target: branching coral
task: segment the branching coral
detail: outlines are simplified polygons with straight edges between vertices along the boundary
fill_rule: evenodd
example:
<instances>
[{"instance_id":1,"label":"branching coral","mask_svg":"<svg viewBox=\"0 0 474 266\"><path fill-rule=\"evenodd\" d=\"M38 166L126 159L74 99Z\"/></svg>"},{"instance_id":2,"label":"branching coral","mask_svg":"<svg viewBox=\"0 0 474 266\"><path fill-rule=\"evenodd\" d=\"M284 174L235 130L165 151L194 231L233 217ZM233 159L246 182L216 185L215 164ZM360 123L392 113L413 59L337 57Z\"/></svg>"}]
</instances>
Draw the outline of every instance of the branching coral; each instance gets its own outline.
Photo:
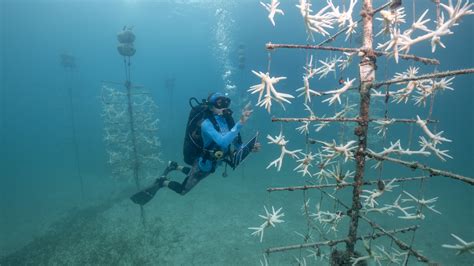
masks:
<instances>
[{"instance_id":1,"label":"branching coral","mask_svg":"<svg viewBox=\"0 0 474 266\"><path fill-rule=\"evenodd\" d=\"M449 78L443 78L438 80L426 79L415 80L401 83L397 84L406 84L406 86L394 92L389 92L389 97L393 97L393 101L398 103L403 102L407 103L411 95L415 90L418 95L413 97L416 105L426 105L426 99L431 95L437 91L454 90L451 86L454 79L454 77ZM394 79L399 79L412 78L417 76L419 68L415 67L409 67L407 71L400 73L395 73ZM381 97L386 97L386 94L379 92L375 92L372 96Z\"/></svg>"},{"instance_id":2,"label":"branching coral","mask_svg":"<svg viewBox=\"0 0 474 266\"><path fill-rule=\"evenodd\" d=\"M452 80L454 79L454 77L448 78L442 78L440 81L432 80L427 81L428 85L422 86L417 90L418 95L413 97L415 101L415 104L419 106L422 104L424 105L422 106L426 106L426 101L428 97L438 90L442 91L447 90L455 90L451 87L452 83Z\"/></svg>"},{"instance_id":3,"label":"branching coral","mask_svg":"<svg viewBox=\"0 0 474 266\"><path fill-rule=\"evenodd\" d=\"M322 224L323 228L327 229L327 232L334 231L332 232L337 232L337 226L344 216L344 214L343 213L338 211L333 213L328 211L321 211L320 208L320 204L316 204L316 212L309 215L314 218L314 220Z\"/></svg>"},{"instance_id":4,"label":"branching coral","mask_svg":"<svg viewBox=\"0 0 474 266\"><path fill-rule=\"evenodd\" d=\"M358 143L355 141L350 141L343 145L344 144L338 145L336 143L334 139L331 143L321 141L317 141L322 144L323 144L323 152L325 152L324 157L330 160L334 159L341 155L344 156L345 163L348 160L353 158L353 150L355 150L357 146L353 144Z\"/></svg>"},{"instance_id":5,"label":"branching coral","mask_svg":"<svg viewBox=\"0 0 474 266\"><path fill-rule=\"evenodd\" d=\"M263 106L270 112L273 99L274 100L281 104L284 109L283 102L292 103L288 99L295 98L292 95L278 92L273 86L281 80L286 79L286 77L270 77L269 73L258 72L251 70L255 75L261 78L261 83L250 87L248 91L252 93L252 94L259 93L258 101L257 106Z\"/></svg>"},{"instance_id":6,"label":"branching coral","mask_svg":"<svg viewBox=\"0 0 474 266\"><path fill-rule=\"evenodd\" d=\"M435 205L429 205L434 203L437 201L438 197L435 197L427 200L423 198L419 199L414 196L411 194L405 191L402 192L410 198L411 199L402 199L402 202L414 202L420 205L421 206L426 208L438 214L440 214L442 213L435 209Z\"/></svg>"},{"instance_id":7,"label":"branching coral","mask_svg":"<svg viewBox=\"0 0 474 266\"><path fill-rule=\"evenodd\" d=\"M316 155L310 152L306 154L304 153L301 154L304 156L302 159L300 159L296 161L300 164L293 170L303 174L303 177L307 175L308 175L311 177L312 175L309 170L309 168L313 166L312 163L314 160Z\"/></svg>"},{"instance_id":8,"label":"branching coral","mask_svg":"<svg viewBox=\"0 0 474 266\"><path fill-rule=\"evenodd\" d=\"M394 143L390 143L391 146L389 148L385 148L382 152L377 153L369 149L369 151L373 152L375 155L382 156L386 156L393 153L393 154L402 155L416 155L414 154L420 155L429 156L431 152L426 151L423 148L417 151L410 150L408 149L404 149L401 147L400 140L398 140Z\"/></svg>"},{"instance_id":9,"label":"branching coral","mask_svg":"<svg viewBox=\"0 0 474 266\"><path fill-rule=\"evenodd\" d=\"M434 145L441 143L444 141L446 142L450 142L452 141L441 136L443 132L443 131L440 132L436 134L432 133L427 126L427 122L424 120L422 120L417 114L417 119L416 123L422 128L425 133L431 140Z\"/></svg>"},{"instance_id":10,"label":"branching coral","mask_svg":"<svg viewBox=\"0 0 474 266\"><path fill-rule=\"evenodd\" d=\"M391 252L387 251L384 246L376 246L377 250L372 249L369 242L364 239L363 240L364 247L368 254L369 255L358 257L354 257L351 259L352 265L359 265L363 261L367 261L371 260L377 265L388 265L392 264L399 265L401 261L401 258L406 256L408 252L401 252L393 248Z\"/></svg>"},{"instance_id":11,"label":"branching coral","mask_svg":"<svg viewBox=\"0 0 474 266\"><path fill-rule=\"evenodd\" d=\"M353 84L356 79L349 80L349 78L348 77L342 88L335 90L328 91L325 93L332 94L333 94L333 96L327 99L323 100L323 102L329 102L329 105L331 105L337 100L340 105L341 103L341 101L340 96L350 88L351 88Z\"/></svg>"},{"instance_id":12,"label":"branching coral","mask_svg":"<svg viewBox=\"0 0 474 266\"><path fill-rule=\"evenodd\" d=\"M301 149L291 151L286 149L286 146L289 141L285 140L285 136L282 135L281 131L278 136L274 137L267 135L267 139L271 141L267 142L270 144L275 144L280 146L281 150L280 157L270 163L267 167L267 169L273 166L277 167L277 171L281 171L280 170L282 166L285 155L289 155L293 158L295 158L299 159L298 155L296 155L302 151Z\"/></svg>"},{"instance_id":13,"label":"branching coral","mask_svg":"<svg viewBox=\"0 0 474 266\"><path fill-rule=\"evenodd\" d=\"M331 59L327 58L326 59L325 61L319 60L319 62L323 65L313 71L315 71L315 74L320 74L320 78L319 79L326 77L330 72L336 73L336 66L339 61L340 63L340 58L336 57L335 57Z\"/></svg>"},{"instance_id":14,"label":"branching coral","mask_svg":"<svg viewBox=\"0 0 474 266\"><path fill-rule=\"evenodd\" d=\"M339 67L341 71L344 70L349 67L349 66L352 62L352 60L353 56L357 53L354 52L350 53L346 52L344 52L345 58L341 58L339 61L338 67Z\"/></svg>"},{"instance_id":15,"label":"branching coral","mask_svg":"<svg viewBox=\"0 0 474 266\"><path fill-rule=\"evenodd\" d=\"M425 150L427 149L434 153L440 160L445 161L446 161L446 158L448 158L452 159L453 157L447 154L450 151L448 150L441 150L435 146L437 145L432 142L431 140L431 142L427 140L423 137L420 137L420 139L419 143L423 150Z\"/></svg>"},{"instance_id":16,"label":"branching coral","mask_svg":"<svg viewBox=\"0 0 474 266\"><path fill-rule=\"evenodd\" d=\"M334 164L330 170L327 170L328 175L333 178L334 178L337 184L347 184L346 179L354 177L355 171L353 171L347 170L344 174L343 171L341 168L341 165L338 163L335 167Z\"/></svg>"},{"instance_id":17,"label":"branching coral","mask_svg":"<svg viewBox=\"0 0 474 266\"><path fill-rule=\"evenodd\" d=\"M295 6L299 8L301 16L303 17L306 28L307 33L309 37L314 41L313 31L314 32L318 33L325 36L330 34L325 30L332 27L333 17L329 12L325 13L330 7L330 5L326 6L317 13L311 16L312 9L311 11L311 4L304 0L300 0L298 5Z\"/></svg>"},{"instance_id":18,"label":"branching coral","mask_svg":"<svg viewBox=\"0 0 474 266\"><path fill-rule=\"evenodd\" d=\"M309 134L309 126L311 122L309 121L302 121L303 125L300 126L295 129L301 133L299 134ZM307 104L303 104L305 105L305 110L307 110L310 114L309 113L309 118L314 118L316 117L314 113L311 109Z\"/></svg>"},{"instance_id":19,"label":"branching coral","mask_svg":"<svg viewBox=\"0 0 474 266\"><path fill-rule=\"evenodd\" d=\"M346 35L346 41L350 36L356 32L357 24L357 22L353 22L352 15L356 2L357 4L357 0L351 0L348 9L341 12L339 10L339 6L335 6L332 2L332 0L328 0L328 5L331 7L332 11L330 14L333 17L339 28L342 28L346 26L347 23L348 27L345 33Z\"/></svg>"},{"instance_id":20,"label":"branching coral","mask_svg":"<svg viewBox=\"0 0 474 266\"><path fill-rule=\"evenodd\" d=\"M251 227L247 228L255 231L250 235L260 236L260 242L262 242L263 241L264 231L267 227L274 227L277 225L276 224L284 222L284 220L279 219L284 216L284 213L280 213L281 209L283 208L279 208L276 212L274 207L272 205L272 210L271 214L267 209L265 205L264 207L265 211L265 215L259 215L259 217L263 218L265 221L258 227Z\"/></svg>"},{"instance_id":21,"label":"branching coral","mask_svg":"<svg viewBox=\"0 0 474 266\"><path fill-rule=\"evenodd\" d=\"M281 3L277 0L271 0L271 3L266 3L260 2L260 3L269 13L268 17L274 27L275 25L274 17L276 13L283 15L284 15L284 13L281 9L277 9L280 4Z\"/></svg>"},{"instance_id":22,"label":"branching coral","mask_svg":"<svg viewBox=\"0 0 474 266\"><path fill-rule=\"evenodd\" d=\"M430 10L426 9L422 15L420 16L416 22L413 22L410 28L403 32L404 35L410 37L412 33L416 30L421 30L427 32L429 32L429 30L425 25L426 23L430 21L430 19L426 19L426 21L424 18L428 12Z\"/></svg>"},{"instance_id":23,"label":"branching coral","mask_svg":"<svg viewBox=\"0 0 474 266\"><path fill-rule=\"evenodd\" d=\"M305 97L305 104L312 101L311 100L311 96L313 95L320 96L320 93L317 92L311 89L309 80L314 77L317 73L315 69L313 69L313 65L312 60L313 62L313 56L311 56L307 66L303 67L306 71L305 75L303 75L303 80L304 84L303 87L299 88L295 91L300 92L301 92L298 96L298 97L303 96Z\"/></svg>"},{"instance_id":24,"label":"branching coral","mask_svg":"<svg viewBox=\"0 0 474 266\"><path fill-rule=\"evenodd\" d=\"M451 245L447 244L443 244L442 247L456 250L456 255L459 255L468 252L471 254L474 254L474 241L468 242L467 242L458 236L454 234L451 234L451 236L457 240L460 244Z\"/></svg>"},{"instance_id":25,"label":"branching coral","mask_svg":"<svg viewBox=\"0 0 474 266\"><path fill-rule=\"evenodd\" d=\"M367 206L373 208L379 203L375 200L384 194L384 192L388 191L391 192L393 188L398 187L398 185L392 185L395 180L394 178L393 180L386 184L383 183L383 181L379 181L379 185L377 189L373 190L362 190L364 191L362 192L367 194L359 196L364 199L364 206Z\"/></svg>"},{"instance_id":26,"label":"branching coral","mask_svg":"<svg viewBox=\"0 0 474 266\"><path fill-rule=\"evenodd\" d=\"M380 44L378 44L377 49L383 49L386 51L388 51L392 49L392 54L395 59L395 60L398 64L399 57L399 53L404 45L409 41L409 37L403 34L401 34L399 29L395 29L390 32L390 40L384 43Z\"/></svg>"},{"instance_id":27,"label":"branching coral","mask_svg":"<svg viewBox=\"0 0 474 266\"><path fill-rule=\"evenodd\" d=\"M458 0L455 6L453 5L452 0L449 0L448 6L442 3L440 4L445 10L448 14L449 18L445 21L444 13L441 14L441 20L439 21L439 25L437 29L432 31L427 29L422 29L428 33L411 40L407 33L405 36L409 39L402 45L401 51L409 52L411 46L415 44L426 40L431 39L432 52L435 52L437 44L445 48L444 44L441 41L441 37L453 33L450 29L454 26L458 25L459 20L464 16L474 14L474 13L471 9L473 5L467 1L462 5L462 0Z\"/></svg>"},{"instance_id":28,"label":"branching coral","mask_svg":"<svg viewBox=\"0 0 474 266\"><path fill-rule=\"evenodd\" d=\"M385 120L376 121L373 123L379 124L373 128L378 129L377 134L381 134L384 138L386 135L386 133L388 129L388 126L392 125L395 121L394 119L389 119Z\"/></svg>"},{"instance_id":29,"label":"branching coral","mask_svg":"<svg viewBox=\"0 0 474 266\"><path fill-rule=\"evenodd\" d=\"M376 20L382 21L383 25L382 24L382 29L376 36L380 35L381 34L389 34L393 32L398 25L406 22L405 19L406 14L405 16L404 8L400 8L396 9L384 10L380 11L381 18L376 18Z\"/></svg>"}]
</instances>

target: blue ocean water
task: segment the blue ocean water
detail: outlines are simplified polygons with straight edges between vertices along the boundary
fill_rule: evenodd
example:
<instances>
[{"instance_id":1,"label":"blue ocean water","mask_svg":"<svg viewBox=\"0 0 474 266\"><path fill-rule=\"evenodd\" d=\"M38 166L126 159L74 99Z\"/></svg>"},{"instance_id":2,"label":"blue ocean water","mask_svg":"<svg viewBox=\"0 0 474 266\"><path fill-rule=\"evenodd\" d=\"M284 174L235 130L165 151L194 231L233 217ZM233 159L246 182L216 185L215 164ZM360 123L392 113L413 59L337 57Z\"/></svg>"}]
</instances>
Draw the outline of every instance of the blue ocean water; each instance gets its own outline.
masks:
<instances>
[{"instance_id":1,"label":"blue ocean water","mask_svg":"<svg viewBox=\"0 0 474 266\"><path fill-rule=\"evenodd\" d=\"M279 155L279 149L266 143L267 134L275 136L283 129L292 149L304 148L304 138L295 131L296 125L272 123L270 117L306 117L301 97L284 110L274 103L271 115L261 108L257 108L242 133L245 140L259 130L263 147L260 153L252 155L242 168L222 179L220 169L183 198L169 191L160 191L145 210L148 227L142 226L139 208L126 200L115 200L132 182L112 178L104 141L101 95L102 81L124 82L123 58L118 54L116 34L125 25L134 26L136 54L132 58L131 81L147 88L159 109L162 168L168 160L182 161L181 151L190 97L205 98L211 91L224 91L226 86L235 86L233 97L236 114L244 98L256 103L257 97L245 91L260 81L250 70L266 71L270 62L272 76L287 76L277 88L289 94L302 85L303 67L309 54L301 50L279 50L268 53L264 43L307 43L305 30L295 1L282 1L281 6L286 15L276 17L276 28L271 25L263 8L258 1L170 1L151 1L129 0L116 1L2 0L0 4L1 49L0 80L1 143L0 156L0 258L0 264L47 264L258 265L265 248L304 243L295 232L304 233L308 226L299 209L306 200L301 192L266 192L266 187L302 185L306 180L292 170L298 165L287 158L281 172L265 167ZM433 177L422 183L407 183L389 196L388 203L403 189L415 193L422 191L426 198L440 197L435 205L443 214L426 213L424 221L402 222L394 217L374 216L377 222L389 229L420 224L413 245L430 258L445 265L473 265L474 257L470 254L455 255L454 251L441 248L441 244L455 244L451 232L471 242L474 237L472 186L444 177ZM453 84L454 91L445 91L435 98L432 117L441 121L435 127L454 142L443 145L454 158L443 162L435 158L419 158L430 166L468 176L473 172L474 144L472 74L456 77ZM428 41L411 49L410 53L439 59L442 63L437 68L407 61L397 64L391 59L378 58L377 80L388 79L412 66L420 67L420 73L470 68L473 64L473 16L467 16L453 29L454 34L441 38L447 49L439 48L432 54ZM266 231L263 243L246 228L260 225L264 206L283 207L286 222ZM270 265L296 265L304 257L309 265L328 264L306 257L309 253L304 250L268 256ZM398 140L415 145L421 132L416 126L398 125L389 131L387 142ZM390 104L389 114L400 118L415 118L417 113L426 118L430 107L415 107L410 104ZM387 163L383 171L384 178L422 175ZM328 142L343 130L338 124L310 136ZM77 67L73 72L67 71L59 64L62 53L75 55ZM316 88L326 90L338 87L339 76L313 81ZM317 100L311 105L317 115L332 115L336 109ZM357 33L350 41L337 40L330 45L357 47L362 39ZM429 1L416 1L416 14L420 15L427 7L434 13L434 5ZM346 78L358 77L357 58L342 75ZM330 234L332 238L343 238L348 231L346 219L336 235ZM72 89L75 123L72 125L68 89ZM311 198L312 208L320 198L319 191L310 191L306 196ZM405 1L408 22L413 19L412 1ZM328 52L313 52L318 61L337 54ZM352 139L352 128L346 127L343 139ZM350 191L337 192L348 203ZM82 197L77 166L85 185ZM368 179L375 179L378 172L367 170ZM244 68L239 68L239 53L245 57ZM378 245L393 246L389 240L381 239ZM381 142L373 141L373 150L381 150ZM411 242L412 233L400 236L404 241ZM77 142L79 161L75 160L74 142ZM371 233L366 225L361 225L361 233ZM174 80L174 86L167 88L165 80ZM385 108L383 104L373 104L374 109ZM322 205L333 206L327 197ZM315 11L323 5L314 1ZM376 0L374 6L382 5L384 1ZM412 257L409 264L418 264ZM317 36L317 43L325 38ZM380 30L378 22L373 29ZM74 127L76 138L71 134Z\"/></svg>"}]
</instances>

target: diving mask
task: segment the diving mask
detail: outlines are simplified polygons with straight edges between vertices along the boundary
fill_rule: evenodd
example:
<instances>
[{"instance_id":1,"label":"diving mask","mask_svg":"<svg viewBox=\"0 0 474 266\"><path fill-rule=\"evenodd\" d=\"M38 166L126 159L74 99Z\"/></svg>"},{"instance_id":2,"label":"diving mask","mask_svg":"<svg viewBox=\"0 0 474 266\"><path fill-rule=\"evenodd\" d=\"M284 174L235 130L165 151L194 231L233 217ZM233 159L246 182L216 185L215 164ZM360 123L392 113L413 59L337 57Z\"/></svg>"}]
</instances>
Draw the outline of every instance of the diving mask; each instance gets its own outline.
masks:
<instances>
[{"instance_id":1,"label":"diving mask","mask_svg":"<svg viewBox=\"0 0 474 266\"><path fill-rule=\"evenodd\" d=\"M224 109L229 108L231 101L231 100L226 94L220 93L215 93L211 95L208 100L210 104L214 107L218 109Z\"/></svg>"}]
</instances>

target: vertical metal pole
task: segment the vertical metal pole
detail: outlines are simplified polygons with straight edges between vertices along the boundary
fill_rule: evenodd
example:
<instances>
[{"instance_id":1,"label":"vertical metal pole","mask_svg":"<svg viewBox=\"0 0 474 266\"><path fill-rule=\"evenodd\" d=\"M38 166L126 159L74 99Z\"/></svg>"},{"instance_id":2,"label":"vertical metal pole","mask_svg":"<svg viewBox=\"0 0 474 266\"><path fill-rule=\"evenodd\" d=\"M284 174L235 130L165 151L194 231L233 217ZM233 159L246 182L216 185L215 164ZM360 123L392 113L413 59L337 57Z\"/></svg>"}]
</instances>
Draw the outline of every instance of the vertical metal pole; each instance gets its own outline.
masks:
<instances>
[{"instance_id":1,"label":"vertical metal pole","mask_svg":"<svg viewBox=\"0 0 474 266\"><path fill-rule=\"evenodd\" d=\"M137 189L140 189L139 176L138 172L139 168L138 155L136 144L136 139L134 127L134 123L133 108L131 100L131 92L130 85L125 86L127 87L128 110L130 122L129 120L132 143L133 161L133 173Z\"/></svg>"},{"instance_id":2,"label":"vertical metal pole","mask_svg":"<svg viewBox=\"0 0 474 266\"><path fill-rule=\"evenodd\" d=\"M370 96L370 90L375 79L375 56L373 53L373 27L372 23L373 17L373 13L372 0L364 0L361 15L363 18L363 48L366 52L362 57L359 65L360 71L360 104L359 119L361 120L355 130L355 134L358 139L358 147L355 156L356 166L355 185L353 189L352 206L350 213L351 218L348 237L349 240L346 245L348 254L353 256L355 249L355 245L357 240L357 236L359 212L362 206L360 200L360 195L362 191L362 186L365 168L365 157L364 153L367 147L367 138L369 118Z\"/></svg>"},{"instance_id":3,"label":"vertical metal pole","mask_svg":"<svg viewBox=\"0 0 474 266\"><path fill-rule=\"evenodd\" d=\"M124 64L125 68L126 80L125 84L127 97L127 102L129 118L129 122L131 138L132 142L133 162L132 161L133 167L133 174L137 190L140 190L140 186L139 173L140 164L138 158L138 153L136 137L135 126L135 121L134 117L132 97L131 90L132 87L130 69L130 56L124 58ZM143 206L140 206L141 221L144 227L146 226L145 212Z\"/></svg>"},{"instance_id":4,"label":"vertical metal pole","mask_svg":"<svg viewBox=\"0 0 474 266\"><path fill-rule=\"evenodd\" d=\"M79 156L79 150L77 140L76 131L76 127L74 110L72 92L72 84L69 84L68 88L68 92L70 109L70 117L72 129L72 135L74 147L75 163L76 163L77 173L79 178L81 191L81 196L83 200L85 196L84 193L84 185L83 178L80 167ZM69 81L70 79L70 83L72 83L73 70L71 69L70 71L71 75Z\"/></svg>"}]
</instances>

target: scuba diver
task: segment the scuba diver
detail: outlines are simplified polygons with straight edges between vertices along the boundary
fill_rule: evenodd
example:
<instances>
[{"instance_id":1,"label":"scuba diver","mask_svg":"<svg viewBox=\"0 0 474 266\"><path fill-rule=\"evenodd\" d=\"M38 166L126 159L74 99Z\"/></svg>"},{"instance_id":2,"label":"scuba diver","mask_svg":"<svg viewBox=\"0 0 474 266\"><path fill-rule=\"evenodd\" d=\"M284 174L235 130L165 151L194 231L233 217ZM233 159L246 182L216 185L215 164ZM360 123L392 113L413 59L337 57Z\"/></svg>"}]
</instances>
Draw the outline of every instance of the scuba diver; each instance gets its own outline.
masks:
<instances>
[{"instance_id":1,"label":"scuba diver","mask_svg":"<svg viewBox=\"0 0 474 266\"><path fill-rule=\"evenodd\" d=\"M251 115L253 110L250 109L250 103L245 106L239 121L235 122L232 116L232 111L229 107L232 100L225 94L217 92L209 95L206 101L203 99L201 103L194 97L189 100L191 111L189 115L183 148L184 161L191 167L183 166L179 166L175 161L170 161L163 173L152 185L133 195L130 199L135 203L143 206L152 199L158 190L163 187L167 187L172 190L181 195L185 195L199 182L214 172L219 165L225 163L226 170L228 165L234 169L244 160L251 151L257 152L260 148L260 144L257 141L257 136L251 139L247 144L243 145L241 140L240 131ZM187 175L182 183L170 180L167 176L173 170L177 170ZM223 176L227 175L225 170Z\"/></svg>"}]
</instances>

